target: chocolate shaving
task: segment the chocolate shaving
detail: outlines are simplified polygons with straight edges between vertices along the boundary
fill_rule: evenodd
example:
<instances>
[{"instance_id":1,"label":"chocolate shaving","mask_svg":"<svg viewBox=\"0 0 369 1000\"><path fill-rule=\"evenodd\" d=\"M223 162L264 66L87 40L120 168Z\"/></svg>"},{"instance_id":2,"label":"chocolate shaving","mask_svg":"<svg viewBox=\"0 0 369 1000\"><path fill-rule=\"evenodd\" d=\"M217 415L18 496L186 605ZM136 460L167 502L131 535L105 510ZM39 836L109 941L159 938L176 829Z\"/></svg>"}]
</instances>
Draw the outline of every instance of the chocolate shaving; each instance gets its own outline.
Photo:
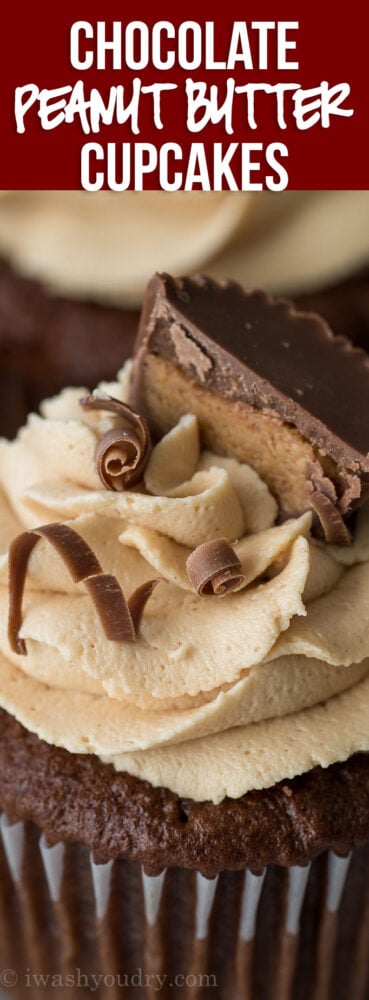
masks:
<instances>
[{"instance_id":1,"label":"chocolate shaving","mask_svg":"<svg viewBox=\"0 0 369 1000\"><path fill-rule=\"evenodd\" d=\"M21 655L27 655L26 643L19 635L22 622L22 601L29 558L34 547L41 538L47 539L61 557L74 582L83 582L96 610L105 635L108 640L134 642L137 637L138 628L146 602L159 580L149 581L133 593L127 602L116 576L105 574L94 552L83 538L72 527L59 523L52 523L20 534L13 541L9 549L9 602L8 637L11 650Z\"/></svg>"},{"instance_id":2,"label":"chocolate shaving","mask_svg":"<svg viewBox=\"0 0 369 1000\"><path fill-rule=\"evenodd\" d=\"M103 484L108 490L121 491L133 485L141 479L151 452L151 439L146 421L128 405L110 396L98 396L92 394L79 400L81 406L88 410L104 410L110 412L124 420L128 426L117 427L107 432L98 442L95 453L95 460L99 476Z\"/></svg>"},{"instance_id":3,"label":"chocolate shaving","mask_svg":"<svg viewBox=\"0 0 369 1000\"><path fill-rule=\"evenodd\" d=\"M162 578L157 578L146 582L137 588L132 594L128 600L128 606L134 627L137 632L142 616L143 612L147 602L153 591Z\"/></svg>"},{"instance_id":4,"label":"chocolate shaving","mask_svg":"<svg viewBox=\"0 0 369 1000\"><path fill-rule=\"evenodd\" d=\"M186 562L186 569L190 581L199 596L223 596L240 586L244 579L240 560L227 540L223 538L211 540L200 545L191 553Z\"/></svg>"},{"instance_id":5,"label":"chocolate shaving","mask_svg":"<svg viewBox=\"0 0 369 1000\"><path fill-rule=\"evenodd\" d=\"M102 573L99 575L91 577L84 581L87 590L92 600L102 625L106 638L111 641L132 642L136 641L136 633L125 597L116 577Z\"/></svg>"},{"instance_id":6,"label":"chocolate shaving","mask_svg":"<svg viewBox=\"0 0 369 1000\"><path fill-rule=\"evenodd\" d=\"M329 544L345 545L346 546L351 544L352 540L350 533L341 515L331 500L324 493L316 492L312 494L310 501L311 508L317 516L319 520L324 533L325 541Z\"/></svg>"}]
</instances>

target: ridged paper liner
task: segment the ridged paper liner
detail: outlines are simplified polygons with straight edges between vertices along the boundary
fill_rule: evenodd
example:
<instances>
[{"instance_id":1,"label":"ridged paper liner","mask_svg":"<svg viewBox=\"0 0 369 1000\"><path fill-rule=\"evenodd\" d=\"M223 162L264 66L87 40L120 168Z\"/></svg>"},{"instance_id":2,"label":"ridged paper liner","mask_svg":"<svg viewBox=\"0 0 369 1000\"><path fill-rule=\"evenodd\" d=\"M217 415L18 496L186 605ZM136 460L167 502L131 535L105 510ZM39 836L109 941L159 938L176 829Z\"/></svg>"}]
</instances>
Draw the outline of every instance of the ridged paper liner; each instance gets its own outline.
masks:
<instances>
[{"instance_id":1,"label":"ridged paper liner","mask_svg":"<svg viewBox=\"0 0 369 1000\"><path fill-rule=\"evenodd\" d=\"M85 846L65 843L50 847L33 824L10 823L3 813L0 822L0 863L1 883L0 906L0 989L21 1000L26 1000L93 995L99 1000L114 1000L119 997L214 997L232 1000L368 1000L369 985L369 845L342 859L331 852L320 856L307 867L284 869L272 866L259 876L250 872L223 872L213 881L186 869L169 869L156 877L147 876L139 864L121 860L98 866Z\"/></svg>"}]
</instances>

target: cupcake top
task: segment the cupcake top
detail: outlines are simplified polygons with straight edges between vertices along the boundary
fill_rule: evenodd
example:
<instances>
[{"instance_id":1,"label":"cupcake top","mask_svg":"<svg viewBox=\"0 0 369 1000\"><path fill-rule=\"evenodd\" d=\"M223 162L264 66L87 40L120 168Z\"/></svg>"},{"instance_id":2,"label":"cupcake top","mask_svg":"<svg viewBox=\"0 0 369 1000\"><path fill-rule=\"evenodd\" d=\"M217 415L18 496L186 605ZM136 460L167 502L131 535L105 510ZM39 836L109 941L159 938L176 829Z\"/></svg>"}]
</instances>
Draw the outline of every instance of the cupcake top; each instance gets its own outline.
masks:
<instances>
[{"instance_id":1,"label":"cupcake top","mask_svg":"<svg viewBox=\"0 0 369 1000\"><path fill-rule=\"evenodd\" d=\"M269 192L127 192L43 192L2 192L0 202L0 253L7 255L20 272L41 279L52 288L72 296L119 302L127 306L140 305L148 279L154 270L169 270L173 273L193 273L202 269L218 279L233 278L249 288L262 287L272 292L294 293L300 290L316 289L344 277L367 264L369 253L368 238L369 192L282 192L277 195Z\"/></svg>"},{"instance_id":2,"label":"cupcake top","mask_svg":"<svg viewBox=\"0 0 369 1000\"><path fill-rule=\"evenodd\" d=\"M327 766L369 746L367 723L369 702L369 640L367 626L369 595L369 503L358 512L350 546L332 545L311 536L312 512L278 523L278 505L267 484L249 463L212 452L202 444L197 417L189 411L151 448L140 439L140 419L134 426L139 449L132 453L132 419L126 420L118 404L130 398L131 364L126 365L113 384L99 386L92 405L81 404L87 389L69 389L42 404L40 416L32 414L14 442L0 445L0 652L1 657L0 704L25 726L47 742L75 753L95 754L116 768L195 800L219 802L306 772L317 764ZM127 632L110 634L105 612L107 588L117 597L120 613L130 624ZM18 601L18 622L8 630L9 590L24 575L24 602ZM24 532L31 533L17 569L11 542ZM52 529L36 532L39 527L57 523L65 526L63 539ZM130 445L122 447L122 431L131 430ZM127 465L138 473L122 482ZM80 571L82 551L92 560Z\"/></svg>"}]
</instances>

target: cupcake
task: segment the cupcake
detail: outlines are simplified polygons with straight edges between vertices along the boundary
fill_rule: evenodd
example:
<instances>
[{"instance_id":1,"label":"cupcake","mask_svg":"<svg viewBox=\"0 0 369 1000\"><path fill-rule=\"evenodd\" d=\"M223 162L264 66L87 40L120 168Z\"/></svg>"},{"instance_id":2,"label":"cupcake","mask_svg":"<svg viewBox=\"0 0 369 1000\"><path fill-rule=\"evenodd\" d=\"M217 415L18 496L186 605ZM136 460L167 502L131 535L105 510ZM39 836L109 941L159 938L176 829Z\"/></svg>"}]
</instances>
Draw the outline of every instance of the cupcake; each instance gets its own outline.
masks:
<instances>
[{"instance_id":1,"label":"cupcake","mask_svg":"<svg viewBox=\"0 0 369 1000\"><path fill-rule=\"evenodd\" d=\"M332 334L317 316L298 313L287 303L204 278L176 279L157 274L148 286L133 355L113 382L67 389L42 403L13 442L1 441L0 682L0 786L2 851L1 944L2 987L18 998L95 992L97 997L212 995L243 1000L359 1000L367 995L369 812L369 646L367 624L369 593L369 465L366 433L369 369L366 355Z\"/></svg>"}]
</instances>

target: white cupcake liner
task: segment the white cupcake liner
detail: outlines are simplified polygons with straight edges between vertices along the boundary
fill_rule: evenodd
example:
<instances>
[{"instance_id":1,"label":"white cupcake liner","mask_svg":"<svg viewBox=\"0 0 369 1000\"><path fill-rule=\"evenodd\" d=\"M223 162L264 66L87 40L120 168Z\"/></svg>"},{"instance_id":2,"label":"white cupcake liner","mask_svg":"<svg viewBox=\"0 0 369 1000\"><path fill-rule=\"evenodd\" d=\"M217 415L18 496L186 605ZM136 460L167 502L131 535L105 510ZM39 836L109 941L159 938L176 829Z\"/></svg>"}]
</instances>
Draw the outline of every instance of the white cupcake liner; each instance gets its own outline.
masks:
<instances>
[{"instance_id":1,"label":"white cupcake liner","mask_svg":"<svg viewBox=\"0 0 369 1000\"><path fill-rule=\"evenodd\" d=\"M52 922L53 944L57 957L50 971L65 978L71 969L83 971L83 956L74 943L85 936L96 955L96 972L90 958L86 975L100 977L100 984L92 990L97 998L121 997L123 976L125 997L151 996L188 997L211 995L224 1000L324 1000L342 1000L332 992L340 943L346 938L342 931L343 897L351 898L350 882L353 854L343 858L332 852L304 867L293 866L285 870L272 866L259 875L250 871L223 873L213 879L182 869L168 869L156 876L149 876L140 865L121 860L98 865L86 847L78 847L84 870L83 882L79 888L80 873L71 857L71 846L60 842L50 847L43 833L38 836L32 824L11 823L4 813L0 816L0 830L4 860L12 889L7 888L10 931L15 907L19 910L21 923L25 904L27 929L25 950L15 971L19 981L10 994L25 999L71 996L70 986L46 989L24 983L25 970L37 973L32 942L32 912L43 927L42 906L45 910L45 942ZM136 982L126 982L124 939L129 924L135 946L139 974L147 979L138 991ZM299 978L299 963L307 960L309 945L302 941L302 929L305 938L311 937L313 971L309 988ZM350 1000L364 1000L367 980L356 968L354 992L350 991ZM305 915L314 886L320 902L314 918L316 926L309 926ZM184 983L172 982L176 948L178 952L178 967ZM369 918L366 943L361 935L358 947L365 961L369 940ZM37 886L30 879L30 856L33 869L40 864ZM117 901L125 907L125 919L117 923ZM223 928L230 941L221 960ZM83 902L81 914L75 912L75 899ZM0 970L0 990L7 987ZM157 982L160 975L164 980L158 992ZM37 898L39 892L43 900L40 911ZM177 945L167 943L173 934ZM5 967L12 969L12 955ZM43 950L37 950L37 963ZM180 939L181 920L184 940ZM7 953L0 960L7 963Z\"/></svg>"}]
</instances>

